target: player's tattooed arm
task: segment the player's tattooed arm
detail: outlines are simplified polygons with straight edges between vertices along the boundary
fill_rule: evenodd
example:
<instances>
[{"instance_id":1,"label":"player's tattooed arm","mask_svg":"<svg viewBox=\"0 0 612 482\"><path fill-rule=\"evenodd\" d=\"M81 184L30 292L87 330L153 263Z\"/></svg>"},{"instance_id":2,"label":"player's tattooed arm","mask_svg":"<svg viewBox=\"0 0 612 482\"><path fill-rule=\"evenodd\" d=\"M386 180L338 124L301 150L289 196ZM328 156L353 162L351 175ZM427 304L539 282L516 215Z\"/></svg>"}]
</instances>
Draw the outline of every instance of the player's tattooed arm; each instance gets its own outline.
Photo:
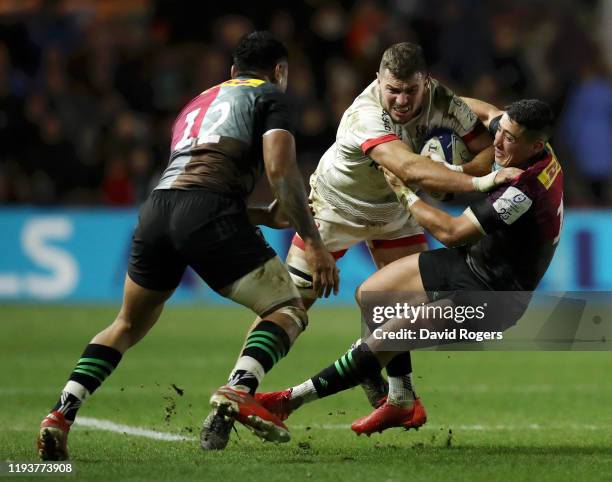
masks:
<instances>
[{"instance_id":1,"label":"player's tattooed arm","mask_svg":"<svg viewBox=\"0 0 612 482\"><path fill-rule=\"evenodd\" d=\"M302 177L297 167L295 152L295 143L293 135L287 131L277 130L265 135L263 139L264 159L266 173L271 187L283 211L304 241L320 241L320 237L313 218L309 210L307 197Z\"/></svg>"},{"instance_id":2,"label":"player's tattooed arm","mask_svg":"<svg viewBox=\"0 0 612 482\"><path fill-rule=\"evenodd\" d=\"M317 296L328 296L332 293L337 294L339 283L338 272L334 260L323 244L308 205L308 201L302 177L297 166L294 137L290 132L282 130L275 130L263 135L263 155L266 172L269 182L282 211L294 227L304 242L306 259L312 272L313 280L313 288Z\"/></svg>"}]
</instances>

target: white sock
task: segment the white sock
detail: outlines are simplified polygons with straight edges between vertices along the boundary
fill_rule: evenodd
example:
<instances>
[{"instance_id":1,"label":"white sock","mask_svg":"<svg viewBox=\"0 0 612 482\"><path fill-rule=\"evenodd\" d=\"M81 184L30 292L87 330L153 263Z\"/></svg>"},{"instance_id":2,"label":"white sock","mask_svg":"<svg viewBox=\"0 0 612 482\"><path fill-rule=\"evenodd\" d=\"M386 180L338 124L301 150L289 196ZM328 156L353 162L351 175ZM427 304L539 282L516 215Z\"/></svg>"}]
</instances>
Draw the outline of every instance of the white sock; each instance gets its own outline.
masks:
<instances>
[{"instance_id":1,"label":"white sock","mask_svg":"<svg viewBox=\"0 0 612 482\"><path fill-rule=\"evenodd\" d=\"M412 373L405 375L396 377L388 376L389 386L388 400L391 404L403 407L409 406L415 399L415 395L412 384Z\"/></svg>"},{"instance_id":2,"label":"white sock","mask_svg":"<svg viewBox=\"0 0 612 482\"><path fill-rule=\"evenodd\" d=\"M53 411L57 411L64 416L67 423L72 424L78 410L84 401L91 393L81 384L70 379L62 390L58 403L54 406Z\"/></svg>"},{"instance_id":3,"label":"white sock","mask_svg":"<svg viewBox=\"0 0 612 482\"><path fill-rule=\"evenodd\" d=\"M90 394L88 390L81 384L73 380L69 380L63 389L63 392L67 392L77 397L80 401L84 401Z\"/></svg>"},{"instance_id":4,"label":"white sock","mask_svg":"<svg viewBox=\"0 0 612 482\"><path fill-rule=\"evenodd\" d=\"M229 378L227 385L239 390L248 391L252 388L253 384L258 387L265 375L265 370L261 363L252 357L248 356L241 356L238 360Z\"/></svg>"},{"instance_id":5,"label":"white sock","mask_svg":"<svg viewBox=\"0 0 612 482\"><path fill-rule=\"evenodd\" d=\"M292 388L291 391L291 400L295 400L299 402L299 404L306 403L310 402L319 398L313 383L310 378L308 380L301 384Z\"/></svg>"}]
</instances>

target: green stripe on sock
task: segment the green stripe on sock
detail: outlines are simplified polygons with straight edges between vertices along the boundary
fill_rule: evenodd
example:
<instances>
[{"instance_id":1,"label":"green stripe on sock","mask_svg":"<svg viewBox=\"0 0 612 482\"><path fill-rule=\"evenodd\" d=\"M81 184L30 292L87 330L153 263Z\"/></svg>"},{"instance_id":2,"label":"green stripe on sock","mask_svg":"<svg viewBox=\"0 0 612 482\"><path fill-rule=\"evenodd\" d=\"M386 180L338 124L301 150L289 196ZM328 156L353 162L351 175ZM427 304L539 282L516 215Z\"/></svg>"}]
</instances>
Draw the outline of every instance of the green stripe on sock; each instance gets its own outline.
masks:
<instances>
[{"instance_id":1,"label":"green stripe on sock","mask_svg":"<svg viewBox=\"0 0 612 482\"><path fill-rule=\"evenodd\" d=\"M272 349L276 355L276 359L277 361L284 357L285 356L283 352L279 351L272 341L266 338L258 337L253 337L247 341L247 346L252 342L261 342L265 344L270 347L271 351Z\"/></svg>"},{"instance_id":2,"label":"green stripe on sock","mask_svg":"<svg viewBox=\"0 0 612 482\"><path fill-rule=\"evenodd\" d=\"M269 339L267 338L256 336L257 337L252 337L247 340L247 344L248 344L252 342L261 342L265 344L270 347L270 348L276 352L277 352L275 343Z\"/></svg>"},{"instance_id":3,"label":"green stripe on sock","mask_svg":"<svg viewBox=\"0 0 612 482\"><path fill-rule=\"evenodd\" d=\"M79 373L84 374L96 379L101 383L103 382L103 379L100 379L95 373L84 370L80 368L75 368L73 371L77 373Z\"/></svg>"},{"instance_id":4,"label":"green stripe on sock","mask_svg":"<svg viewBox=\"0 0 612 482\"><path fill-rule=\"evenodd\" d=\"M345 378L345 375L343 370L339 362L339 360L337 360L334 364L337 370L341 377Z\"/></svg>"},{"instance_id":5,"label":"green stripe on sock","mask_svg":"<svg viewBox=\"0 0 612 482\"><path fill-rule=\"evenodd\" d=\"M250 334L247 339L247 343L251 341L265 341L278 355L278 359L279 359L287 355L284 350L282 346L278 341L278 337L275 335L267 332L261 331L255 331ZM268 336L267 338L263 336L262 335Z\"/></svg>"},{"instance_id":6,"label":"green stripe on sock","mask_svg":"<svg viewBox=\"0 0 612 482\"><path fill-rule=\"evenodd\" d=\"M265 336L272 340L275 344L278 343L278 337L272 333L265 331L260 330L256 330L252 332L248 336L247 340L255 336Z\"/></svg>"},{"instance_id":7,"label":"green stripe on sock","mask_svg":"<svg viewBox=\"0 0 612 482\"><path fill-rule=\"evenodd\" d=\"M94 358L82 358L78 361L77 365L86 362L96 364L104 367L108 369L112 372L113 371L115 367L113 365L106 361L102 359Z\"/></svg>"},{"instance_id":8,"label":"green stripe on sock","mask_svg":"<svg viewBox=\"0 0 612 482\"><path fill-rule=\"evenodd\" d=\"M354 371L355 367L356 369L353 359L353 353L352 355L353 350L350 350L347 354L348 361L350 362L350 365Z\"/></svg>"},{"instance_id":9,"label":"green stripe on sock","mask_svg":"<svg viewBox=\"0 0 612 482\"><path fill-rule=\"evenodd\" d=\"M98 373L102 378L103 381L109 374L101 368L94 365L82 364L77 364L76 368L87 371L91 371L93 373Z\"/></svg>"},{"instance_id":10,"label":"green stripe on sock","mask_svg":"<svg viewBox=\"0 0 612 482\"><path fill-rule=\"evenodd\" d=\"M341 366L343 366L346 374L346 377L350 379L352 381L357 381L357 380L352 372L352 367L349 365L346 354L339 359Z\"/></svg>"},{"instance_id":11,"label":"green stripe on sock","mask_svg":"<svg viewBox=\"0 0 612 482\"><path fill-rule=\"evenodd\" d=\"M278 358L276 354L267 346L257 342L248 342L244 349L249 348L256 347L261 349L268 353L272 359L274 364L278 363Z\"/></svg>"},{"instance_id":12,"label":"green stripe on sock","mask_svg":"<svg viewBox=\"0 0 612 482\"><path fill-rule=\"evenodd\" d=\"M345 370L346 370L347 374L350 374L352 371L352 367L349 365L348 360L346 354L341 357L340 358L341 363Z\"/></svg>"}]
</instances>

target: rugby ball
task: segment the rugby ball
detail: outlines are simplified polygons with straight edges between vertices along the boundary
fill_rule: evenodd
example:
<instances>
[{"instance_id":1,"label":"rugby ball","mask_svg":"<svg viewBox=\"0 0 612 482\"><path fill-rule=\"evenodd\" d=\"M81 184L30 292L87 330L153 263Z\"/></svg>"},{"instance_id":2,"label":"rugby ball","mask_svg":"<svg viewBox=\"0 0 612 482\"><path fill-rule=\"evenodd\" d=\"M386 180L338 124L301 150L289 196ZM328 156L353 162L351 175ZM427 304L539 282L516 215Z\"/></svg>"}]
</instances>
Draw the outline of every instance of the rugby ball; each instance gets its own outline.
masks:
<instances>
[{"instance_id":1,"label":"rugby ball","mask_svg":"<svg viewBox=\"0 0 612 482\"><path fill-rule=\"evenodd\" d=\"M450 129L437 129L429 133L419 154L429 157L433 160L438 162L442 162L454 165L461 165L470 161L473 157L463 140ZM447 201L453 198L453 193L431 192L427 192L431 197L440 201Z\"/></svg>"}]
</instances>

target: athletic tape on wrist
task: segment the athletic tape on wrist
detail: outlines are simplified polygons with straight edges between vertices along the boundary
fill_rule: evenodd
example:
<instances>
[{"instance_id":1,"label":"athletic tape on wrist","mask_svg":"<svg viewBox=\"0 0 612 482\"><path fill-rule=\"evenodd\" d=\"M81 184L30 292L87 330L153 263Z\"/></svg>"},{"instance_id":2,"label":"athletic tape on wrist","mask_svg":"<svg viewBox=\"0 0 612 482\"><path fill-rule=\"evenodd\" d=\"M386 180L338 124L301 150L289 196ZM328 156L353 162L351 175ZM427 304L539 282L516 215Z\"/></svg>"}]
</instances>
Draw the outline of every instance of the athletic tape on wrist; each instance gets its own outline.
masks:
<instances>
[{"instance_id":1,"label":"athletic tape on wrist","mask_svg":"<svg viewBox=\"0 0 612 482\"><path fill-rule=\"evenodd\" d=\"M398 195L400 201L405 207L409 209L414 203L420 199L411 189L407 187L403 187Z\"/></svg>"},{"instance_id":2,"label":"athletic tape on wrist","mask_svg":"<svg viewBox=\"0 0 612 482\"><path fill-rule=\"evenodd\" d=\"M495 171L481 177L473 177L472 180L473 186L475 191L482 192L487 192L492 189L495 185L495 178L498 171Z\"/></svg>"}]
</instances>

